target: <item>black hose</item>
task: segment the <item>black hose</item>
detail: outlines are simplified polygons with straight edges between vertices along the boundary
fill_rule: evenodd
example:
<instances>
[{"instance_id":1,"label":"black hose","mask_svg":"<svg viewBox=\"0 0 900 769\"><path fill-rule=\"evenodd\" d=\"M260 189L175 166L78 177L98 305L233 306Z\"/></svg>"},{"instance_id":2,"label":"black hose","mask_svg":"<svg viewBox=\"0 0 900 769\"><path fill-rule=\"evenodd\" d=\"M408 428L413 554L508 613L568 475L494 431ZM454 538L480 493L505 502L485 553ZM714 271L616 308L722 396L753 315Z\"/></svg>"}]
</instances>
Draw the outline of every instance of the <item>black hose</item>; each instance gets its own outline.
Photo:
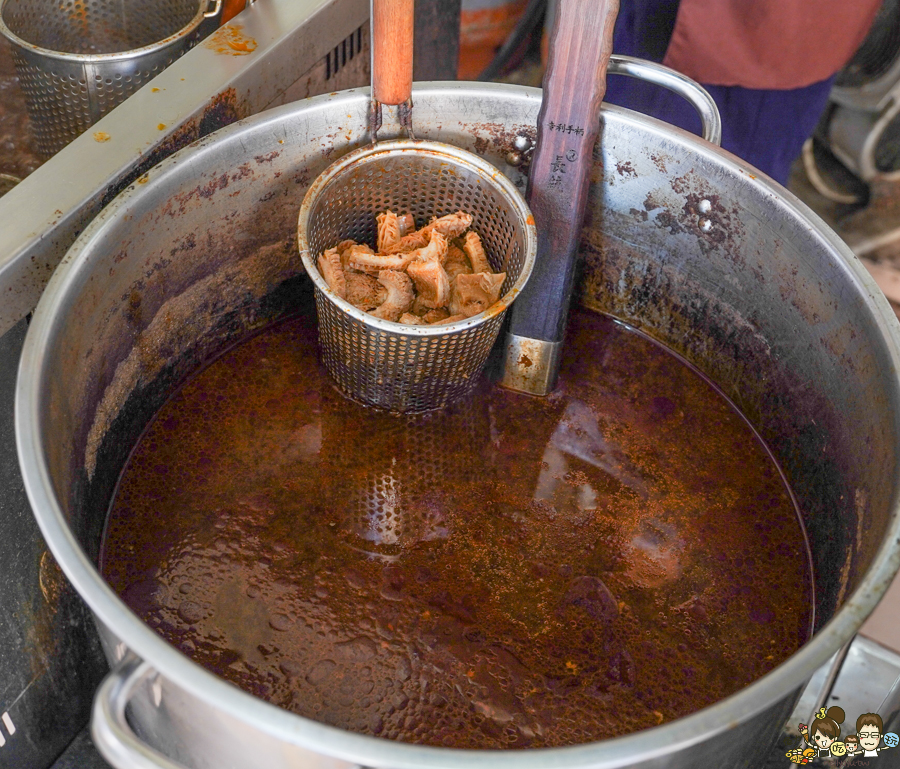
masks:
<instances>
[{"instance_id":1,"label":"black hose","mask_svg":"<svg viewBox=\"0 0 900 769\"><path fill-rule=\"evenodd\" d=\"M529 0L524 12L513 30L498 50L493 60L478 76L478 81L490 81L498 77L525 40L531 35L534 29L543 17L548 0Z\"/></svg>"}]
</instances>

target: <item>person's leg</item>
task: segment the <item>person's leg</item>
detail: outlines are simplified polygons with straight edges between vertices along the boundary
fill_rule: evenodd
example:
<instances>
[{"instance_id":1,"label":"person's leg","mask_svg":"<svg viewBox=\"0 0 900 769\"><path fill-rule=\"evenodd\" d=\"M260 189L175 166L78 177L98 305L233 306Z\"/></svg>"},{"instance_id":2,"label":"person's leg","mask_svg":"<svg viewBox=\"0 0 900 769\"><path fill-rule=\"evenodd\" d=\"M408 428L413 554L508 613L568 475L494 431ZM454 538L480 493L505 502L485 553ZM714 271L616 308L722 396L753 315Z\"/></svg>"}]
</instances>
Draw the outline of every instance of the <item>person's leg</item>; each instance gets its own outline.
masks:
<instances>
[{"instance_id":1,"label":"person's leg","mask_svg":"<svg viewBox=\"0 0 900 769\"><path fill-rule=\"evenodd\" d=\"M792 163L800 155L804 143L812 134L826 106L834 77L803 88L788 90L754 90L737 87L708 87L723 115L723 147L761 170L783 185L787 184Z\"/></svg>"}]
</instances>

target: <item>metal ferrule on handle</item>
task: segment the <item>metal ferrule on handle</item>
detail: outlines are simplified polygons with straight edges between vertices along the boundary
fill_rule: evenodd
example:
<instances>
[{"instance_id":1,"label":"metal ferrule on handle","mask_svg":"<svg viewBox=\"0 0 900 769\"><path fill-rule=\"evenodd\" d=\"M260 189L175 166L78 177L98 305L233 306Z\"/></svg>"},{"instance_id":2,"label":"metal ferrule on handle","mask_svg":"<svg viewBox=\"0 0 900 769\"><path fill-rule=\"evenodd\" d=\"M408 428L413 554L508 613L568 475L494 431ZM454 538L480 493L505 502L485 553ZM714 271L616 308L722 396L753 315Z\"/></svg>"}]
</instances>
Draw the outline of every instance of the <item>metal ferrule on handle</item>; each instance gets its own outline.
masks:
<instances>
[{"instance_id":1,"label":"metal ferrule on handle","mask_svg":"<svg viewBox=\"0 0 900 769\"><path fill-rule=\"evenodd\" d=\"M562 351L562 343L538 340L520 336L511 333L506 336L504 352L505 357L502 383L504 387L526 393L540 395L549 393L554 387L560 366Z\"/></svg>"}]
</instances>

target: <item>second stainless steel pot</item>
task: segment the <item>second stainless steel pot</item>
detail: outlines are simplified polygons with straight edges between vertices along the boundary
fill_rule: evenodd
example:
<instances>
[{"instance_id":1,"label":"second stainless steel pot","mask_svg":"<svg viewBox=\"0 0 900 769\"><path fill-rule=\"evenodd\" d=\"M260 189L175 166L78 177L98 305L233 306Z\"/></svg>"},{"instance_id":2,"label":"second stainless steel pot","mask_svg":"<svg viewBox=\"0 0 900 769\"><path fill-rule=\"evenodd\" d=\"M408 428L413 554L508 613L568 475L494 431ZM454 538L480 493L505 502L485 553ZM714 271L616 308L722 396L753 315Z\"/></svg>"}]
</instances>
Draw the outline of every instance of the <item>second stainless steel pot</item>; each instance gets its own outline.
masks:
<instances>
[{"instance_id":1,"label":"second stainless steel pot","mask_svg":"<svg viewBox=\"0 0 900 769\"><path fill-rule=\"evenodd\" d=\"M116 767L336 767L537 769L541 767L637 767L752 766L776 736L805 681L853 634L881 597L897 568L900 431L900 329L890 308L849 250L801 203L758 172L707 142L626 110L604 108L601 144L595 152L577 301L626 320L684 355L718 384L757 427L788 475L810 535L816 576L817 633L797 654L745 690L689 717L634 735L563 749L493 753L443 750L369 738L301 718L237 690L184 657L135 617L103 581L94 565L108 502L130 448L171 387L211 352L304 302L309 293L293 240L294 220L306 187L336 156L366 141L367 90L310 99L236 124L171 157L108 207L64 259L35 312L22 358L16 405L18 447L28 494L51 550L96 616L114 671L97 696L94 739ZM521 87L467 84L423 87L414 93L418 134L479 152L521 185L525 179L504 160L534 129L541 92Z\"/></svg>"}]
</instances>

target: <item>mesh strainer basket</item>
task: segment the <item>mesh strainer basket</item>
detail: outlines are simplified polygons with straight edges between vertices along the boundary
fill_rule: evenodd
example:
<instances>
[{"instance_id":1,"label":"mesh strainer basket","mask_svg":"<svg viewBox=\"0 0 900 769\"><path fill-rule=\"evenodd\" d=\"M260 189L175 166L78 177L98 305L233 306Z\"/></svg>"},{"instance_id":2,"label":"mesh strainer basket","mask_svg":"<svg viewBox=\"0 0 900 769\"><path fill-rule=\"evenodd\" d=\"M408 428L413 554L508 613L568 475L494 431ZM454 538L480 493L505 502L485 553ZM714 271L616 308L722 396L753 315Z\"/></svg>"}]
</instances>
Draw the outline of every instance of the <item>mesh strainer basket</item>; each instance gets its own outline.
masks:
<instances>
[{"instance_id":1,"label":"mesh strainer basket","mask_svg":"<svg viewBox=\"0 0 900 769\"><path fill-rule=\"evenodd\" d=\"M315 287L319 327L319 342L324 364L344 394L360 402L399 412L412 413L442 408L471 391L497 337L506 309L520 292L532 270L537 243L533 220L523 197L506 177L483 159L451 145L434 142L397 140L382 142L349 153L327 169L308 190L300 210L298 234L301 257ZM376 215L388 209L414 215L418 227L433 218L461 210L473 215L472 227L481 237L493 270L507 273L498 304L466 320L439 326L410 326L378 319L336 296L319 273L316 261L323 251L348 238L374 246L376 241Z\"/></svg>"},{"instance_id":2,"label":"mesh strainer basket","mask_svg":"<svg viewBox=\"0 0 900 769\"><path fill-rule=\"evenodd\" d=\"M0 0L0 31L10 42L32 124L38 152L49 158L190 49L198 40L200 22L219 13L222 0L155 0L149 3L130 0Z\"/></svg>"},{"instance_id":3,"label":"mesh strainer basket","mask_svg":"<svg viewBox=\"0 0 900 769\"><path fill-rule=\"evenodd\" d=\"M453 499L477 497L490 477L490 466L485 457L491 454L490 401L488 397L465 399L447 409L421 414L394 414L382 411L362 415L366 408L350 403L336 395L324 400L320 462L324 472L343 480L323 502L337 525L336 531L353 547L384 556L395 555L416 543L441 538L453 523L453 510L460 509Z\"/></svg>"}]
</instances>

